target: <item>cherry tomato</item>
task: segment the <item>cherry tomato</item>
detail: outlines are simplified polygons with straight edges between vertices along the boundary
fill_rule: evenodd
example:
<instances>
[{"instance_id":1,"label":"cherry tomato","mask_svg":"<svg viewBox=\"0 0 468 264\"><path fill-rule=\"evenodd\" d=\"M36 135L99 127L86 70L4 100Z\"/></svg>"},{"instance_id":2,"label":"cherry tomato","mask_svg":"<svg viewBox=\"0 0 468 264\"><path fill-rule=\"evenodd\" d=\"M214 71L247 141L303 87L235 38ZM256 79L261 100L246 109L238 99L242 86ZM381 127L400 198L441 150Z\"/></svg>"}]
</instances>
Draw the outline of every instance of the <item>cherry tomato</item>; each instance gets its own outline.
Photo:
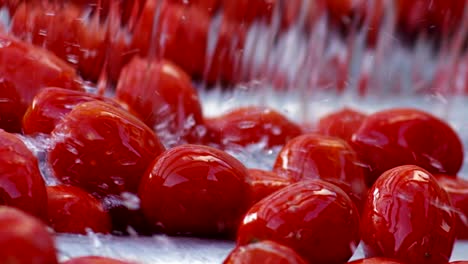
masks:
<instances>
[{"instance_id":1,"label":"cherry tomato","mask_svg":"<svg viewBox=\"0 0 468 264\"><path fill-rule=\"evenodd\" d=\"M300 127L275 110L269 108L255 107L252 106L239 108L221 116L209 119L205 122L208 128L211 140L214 142L225 146L234 145L246 146L252 144L262 144L266 147L282 146L289 140L301 134L302 132Z\"/></svg>"},{"instance_id":2,"label":"cherry tomato","mask_svg":"<svg viewBox=\"0 0 468 264\"><path fill-rule=\"evenodd\" d=\"M86 256L84 257L79 257L71 259L62 263L63 264L132 264L133 262L122 261L120 260L109 258L97 256Z\"/></svg>"},{"instance_id":3,"label":"cherry tomato","mask_svg":"<svg viewBox=\"0 0 468 264\"><path fill-rule=\"evenodd\" d=\"M256 241L271 240L293 249L309 263L346 263L353 253L359 242L359 212L349 197L338 187L330 183L320 180L304 180L284 188L276 192L257 203L249 210L239 228L237 242L239 246L245 245Z\"/></svg>"},{"instance_id":4,"label":"cherry tomato","mask_svg":"<svg viewBox=\"0 0 468 264\"><path fill-rule=\"evenodd\" d=\"M69 233L86 234L88 230L98 233L110 233L111 227L109 215L104 209L102 204L96 198L84 191L76 187L63 185L61 186L47 186L48 204L48 214L49 224L56 232L63 233Z\"/></svg>"},{"instance_id":5,"label":"cherry tomato","mask_svg":"<svg viewBox=\"0 0 468 264\"><path fill-rule=\"evenodd\" d=\"M295 138L288 142L279 153L274 165L274 171L278 174L296 181L307 179L323 179L334 183L341 187L351 198L355 203L360 210L367 193L367 188L364 179L364 173L356 154L350 146L343 140L337 138L316 134L307 134Z\"/></svg>"},{"instance_id":6,"label":"cherry tomato","mask_svg":"<svg viewBox=\"0 0 468 264\"><path fill-rule=\"evenodd\" d=\"M183 145L168 150L156 159L143 178L140 186L139 195L141 199L141 207L148 221L155 227L161 227L163 231L169 234L212 236L225 235L231 235L236 229L241 218L248 208L248 186L245 181L248 173L246 168L236 159L224 152L210 147L194 145Z\"/></svg>"},{"instance_id":7,"label":"cherry tomato","mask_svg":"<svg viewBox=\"0 0 468 264\"><path fill-rule=\"evenodd\" d=\"M272 241L262 241L260 242L251 244L243 246L236 247L223 262L225 264L238 264L259 263L282 264L304 264L308 263L304 260L295 252L292 249Z\"/></svg>"},{"instance_id":8,"label":"cherry tomato","mask_svg":"<svg viewBox=\"0 0 468 264\"><path fill-rule=\"evenodd\" d=\"M317 129L319 133L335 137L339 137L349 143L351 143L351 139L353 134L357 131L365 119L366 115L362 113L352 109L348 108L344 108L344 109L334 112L325 116L320 119L318 125Z\"/></svg>"},{"instance_id":9,"label":"cherry tomato","mask_svg":"<svg viewBox=\"0 0 468 264\"><path fill-rule=\"evenodd\" d=\"M387 258L376 257L374 258L370 258L357 260L350 262L347 263L349 264L404 264L404 263L397 260L395 260Z\"/></svg>"},{"instance_id":10,"label":"cherry tomato","mask_svg":"<svg viewBox=\"0 0 468 264\"><path fill-rule=\"evenodd\" d=\"M27 147L16 135L0 130L0 204L16 207L41 219L46 221L47 207L47 196L45 183L40 173L37 159Z\"/></svg>"},{"instance_id":11,"label":"cherry tomato","mask_svg":"<svg viewBox=\"0 0 468 264\"><path fill-rule=\"evenodd\" d=\"M63 183L78 186L91 193L98 195L114 194L119 195L123 192L136 192L141 178L148 166L156 156L163 152L164 148L152 130L135 117L125 111L104 102L93 101L79 104L59 123L52 133L52 140L54 144L49 153L48 160L55 174Z\"/></svg>"},{"instance_id":12,"label":"cherry tomato","mask_svg":"<svg viewBox=\"0 0 468 264\"><path fill-rule=\"evenodd\" d=\"M436 175L439 184L450 196L453 207L454 212L456 219L456 235L458 239L468 239L468 181L463 179L450 176L446 175Z\"/></svg>"},{"instance_id":13,"label":"cherry tomato","mask_svg":"<svg viewBox=\"0 0 468 264\"><path fill-rule=\"evenodd\" d=\"M353 146L358 153L361 160L368 165L369 171L366 175L368 184L371 185L384 171L400 165L415 164L433 173L444 173L454 175L458 173L463 161L463 146L457 134L448 124L426 112L414 109L400 109L396 108L375 113L369 116L363 123L360 128L354 135L352 140Z\"/></svg>"},{"instance_id":14,"label":"cherry tomato","mask_svg":"<svg viewBox=\"0 0 468 264\"><path fill-rule=\"evenodd\" d=\"M248 169L248 172L246 180L250 187L251 200L250 204L252 205L269 195L293 183L294 181L286 177L282 177L275 172L267 171L256 169Z\"/></svg>"},{"instance_id":15,"label":"cherry tomato","mask_svg":"<svg viewBox=\"0 0 468 264\"><path fill-rule=\"evenodd\" d=\"M182 142L195 143L199 142L204 135L202 111L196 89L192 86L190 77L181 69L168 61L155 61L151 62L140 58L134 58L122 71L116 90L116 98L121 101L127 104L129 108L135 111L140 119L144 121L149 127L153 128L166 145L176 145ZM201 128L203 132L199 132Z\"/></svg>"},{"instance_id":16,"label":"cherry tomato","mask_svg":"<svg viewBox=\"0 0 468 264\"><path fill-rule=\"evenodd\" d=\"M455 239L455 216L451 210L451 203L448 195L439 185L434 177L427 171L417 166L411 165L404 165L386 171L375 183L370 191L361 219L362 223L361 234L365 255L369 257L381 256L397 259L407 263L447 263L450 258Z\"/></svg>"},{"instance_id":17,"label":"cherry tomato","mask_svg":"<svg viewBox=\"0 0 468 264\"><path fill-rule=\"evenodd\" d=\"M58 264L53 237L48 231L46 226L40 221L34 217L19 210L9 207L1 206L0 209L0 246L3 250L0 250L0 263L29 264Z\"/></svg>"}]
</instances>

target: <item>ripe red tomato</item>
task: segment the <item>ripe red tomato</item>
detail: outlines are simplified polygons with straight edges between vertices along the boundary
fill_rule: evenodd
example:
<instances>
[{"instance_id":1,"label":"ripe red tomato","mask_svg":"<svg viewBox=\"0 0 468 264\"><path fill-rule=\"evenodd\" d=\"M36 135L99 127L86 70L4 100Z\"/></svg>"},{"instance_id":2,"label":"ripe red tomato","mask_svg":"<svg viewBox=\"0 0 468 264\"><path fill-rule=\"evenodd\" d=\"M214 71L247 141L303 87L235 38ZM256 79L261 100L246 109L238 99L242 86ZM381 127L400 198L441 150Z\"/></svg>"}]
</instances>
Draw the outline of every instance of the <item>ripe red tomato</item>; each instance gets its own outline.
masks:
<instances>
[{"instance_id":1,"label":"ripe red tomato","mask_svg":"<svg viewBox=\"0 0 468 264\"><path fill-rule=\"evenodd\" d=\"M153 128L166 145L174 145L184 143L198 143L205 134L203 126L203 119L201 106L196 90L192 85L190 77L180 68L168 61L155 61L151 62L147 60L139 58L134 58L122 71L116 90L116 98L121 101L127 104L129 108L136 112L139 118L146 123L149 127Z\"/></svg>"},{"instance_id":2,"label":"ripe red tomato","mask_svg":"<svg viewBox=\"0 0 468 264\"><path fill-rule=\"evenodd\" d=\"M256 169L248 169L248 172L246 180L250 187L250 200L251 200L250 204L252 205L271 194L293 183L293 180L286 177L283 177L274 172Z\"/></svg>"},{"instance_id":3,"label":"ripe red tomato","mask_svg":"<svg viewBox=\"0 0 468 264\"><path fill-rule=\"evenodd\" d=\"M366 175L369 186L386 170L402 165L412 164L417 165L433 173L444 173L454 175L458 173L463 161L463 146L457 134L448 124L428 113L414 109L400 109L396 108L379 112L369 115L363 123L358 131L354 134L352 142L354 147L362 161L367 164L370 171Z\"/></svg>"},{"instance_id":4,"label":"ripe red tomato","mask_svg":"<svg viewBox=\"0 0 468 264\"><path fill-rule=\"evenodd\" d=\"M274 110L269 108L255 107L251 106L238 108L221 116L213 118L207 119L206 122L210 136L211 141L227 147L231 145L240 146L246 146L252 144L264 144L264 146L269 148L283 145L289 140L301 134L302 132L300 126L289 120L285 116Z\"/></svg>"},{"instance_id":5,"label":"ripe red tomato","mask_svg":"<svg viewBox=\"0 0 468 264\"><path fill-rule=\"evenodd\" d=\"M387 258L376 257L374 258L370 258L357 260L350 262L347 263L349 264L404 264L404 263L397 260L395 260Z\"/></svg>"},{"instance_id":6,"label":"ripe red tomato","mask_svg":"<svg viewBox=\"0 0 468 264\"><path fill-rule=\"evenodd\" d=\"M338 187L330 183L320 180L304 180L284 188L267 197L256 204L246 214L238 232L237 243L239 247L256 241L271 240L289 247L294 250L308 262L320 264L331 263L345 263L352 255L359 242L359 212L349 197Z\"/></svg>"},{"instance_id":7,"label":"ripe red tomato","mask_svg":"<svg viewBox=\"0 0 468 264\"><path fill-rule=\"evenodd\" d=\"M388 170L377 180L371 189L361 218L362 224L361 234L365 254L369 257L381 256L397 259L407 263L447 263L450 258L455 239L455 217L452 211L449 196L439 185L434 177L427 171L417 166L411 165L405 165Z\"/></svg>"},{"instance_id":8,"label":"ripe red tomato","mask_svg":"<svg viewBox=\"0 0 468 264\"><path fill-rule=\"evenodd\" d=\"M0 204L16 207L45 221L47 212L47 196L45 183L40 173L38 165L38 160L22 141L16 135L0 130Z\"/></svg>"},{"instance_id":9,"label":"ripe red tomato","mask_svg":"<svg viewBox=\"0 0 468 264\"><path fill-rule=\"evenodd\" d=\"M47 186L48 204L48 223L56 232L63 233L67 233L86 234L88 230L98 233L110 234L111 228L110 217L99 200L98 200L90 194L76 187L63 185L61 186Z\"/></svg>"},{"instance_id":10,"label":"ripe red tomato","mask_svg":"<svg viewBox=\"0 0 468 264\"><path fill-rule=\"evenodd\" d=\"M360 210L367 195L367 188L364 179L364 173L356 154L352 148L344 141L338 138L331 137L317 134L307 134L295 138L289 141L283 148L278 155L274 165L274 171L278 174L296 181L307 179L321 179L332 182L342 188L351 198L358 208Z\"/></svg>"},{"instance_id":11,"label":"ripe red tomato","mask_svg":"<svg viewBox=\"0 0 468 264\"><path fill-rule=\"evenodd\" d=\"M86 256L84 257L79 257L71 259L62 263L63 264L132 264L133 262L122 261L120 260L109 258L97 256Z\"/></svg>"},{"instance_id":12,"label":"ripe red tomato","mask_svg":"<svg viewBox=\"0 0 468 264\"><path fill-rule=\"evenodd\" d=\"M459 239L468 239L468 181L463 179L450 176L446 175L436 175L437 180L439 184L450 196L454 212L456 219L456 237Z\"/></svg>"},{"instance_id":13,"label":"ripe red tomato","mask_svg":"<svg viewBox=\"0 0 468 264\"><path fill-rule=\"evenodd\" d=\"M235 264L258 263L283 264L287 263L290 264L306 264L307 262L303 259L292 249L272 241L262 241L255 243L236 247L223 262L225 264Z\"/></svg>"},{"instance_id":14,"label":"ripe red tomato","mask_svg":"<svg viewBox=\"0 0 468 264\"><path fill-rule=\"evenodd\" d=\"M351 143L351 139L353 134L357 131L365 119L366 115L358 111L348 108L344 108L344 109L334 112L325 116L320 119L317 128L318 132L322 134L340 138L344 140L348 143Z\"/></svg>"},{"instance_id":15,"label":"ripe red tomato","mask_svg":"<svg viewBox=\"0 0 468 264\"><path fill-rule=\"evenodd\" d=\"M36 218L32 216L14 208L4 206L0 206L0 246L3 250L0 250L0 263L29 264L58 264L54 242L53 238L43 223Z\"/></svg>"},{"instance_id":16,"label":"ripe red tomato","mask_svg":"<svg viewBox=\"0 0 468 264\"><path fill-rule=\"evenodd\" d=\"M139 195L141 199L141 207L147 219L153 227L159 227L166 233L176 235L196 235L207 236L230 235L234 233L241 218L248 208L248 186L245 181L248 172L246 168L236 159L224 152L210 147L194 145L183 145L171 149L159 156L154 162L143 178L140 186Z\"/></svg>"},{"instance_id":17,"label":"ripe red tomato","mask_svg":"<svg viewBox=\"0 0 468 264\"><path fill-rule=\"evenodd\" d=\"M234 21L248 25L252 24L253 20L263 20L267 22L271 20L275 6L279 3L275 0L241 0L235 1L225 0L221 0L223 9L223 15L227 18Z\"/></svg>"},{"instance_id":18,"label":"ripe red tomato","mask_svg":"<svg viewBox=\"0 0 468 264\"><path fill-rule=\"evenodd\" d=\"M94 101L79 104L59 123L52 133L53 146L50 151L48 161L56 175L63 183L78 186L91 193L99 195L115 194L119 195L123 192L136 192L141 178L148 166L156 156L163 152L164 148L153 131L142 122L127 112L104 102Z\"/></svg>"}]
</instances>

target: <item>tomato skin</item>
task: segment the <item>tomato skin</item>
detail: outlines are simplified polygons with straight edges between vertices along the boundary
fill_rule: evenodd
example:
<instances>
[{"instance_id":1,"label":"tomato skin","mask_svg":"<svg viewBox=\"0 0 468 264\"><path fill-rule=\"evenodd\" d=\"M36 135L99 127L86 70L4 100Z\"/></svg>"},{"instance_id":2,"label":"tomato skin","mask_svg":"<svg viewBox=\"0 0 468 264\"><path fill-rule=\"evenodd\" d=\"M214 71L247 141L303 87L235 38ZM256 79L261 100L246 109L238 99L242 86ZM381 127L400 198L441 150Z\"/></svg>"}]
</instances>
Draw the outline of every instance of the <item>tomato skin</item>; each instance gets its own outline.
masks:
<instances>
[{"instance_id":1,"label":"tomato skin","mask_svg":"<svg viewBox=\"0 0 468 264\"><path fill-rule=\"evenodd\" d=\"M224 152L213 148L199 145L182 145L168 150L156 159L143 178L140 186L139 195L143 212L147 219L153 227L162 227L162 231L171 235L181 235L218 236L230 235L234 233L241 218L248 208L248 187L245 181L247 170L241 163L231 156Z\"/></svg>"},{"instance_id":2,"label":"tomato skin","mask_svg":"<svg viewBox=\"0 0 468 264\"><path fill-rule=\"evenodd\" d=\"M359 241L359 212L349 197L338 187L330 183L320 180L304 180L284 188L263 199L252 207L247 213L238 231L237 243L239 247L256 241L271 240L289 247L295 251L310 263L346 263L351 256Z\"/></svg>"},{"instance_id":3,"label":"tomato skin","mask_svg":"<svg viewBox=\"0 0 468 264\"><path fill-rule=\"evenodd\" d=\"M411 165L404 165L386 171L375 183L370 192L361 219L362 227L361 231L364 250L366 257L387 257L397 259L407 263L448 263L455 240L455 216L450 209L451 205L448 194L440 187L435 178L427 171L417 166Z\"/></svg>"},{"instance_id":4,"label":"tomato skin","mask_svg":"<svg viewBox=\"0 0 468 264\"><path fill-rule=\"evenodd\" d=\"M96 256L86 256L84 257L79 257L71 259L62 263L63 264L131 264L134 262L130 262L113 259L104 257Z\"/></svg>"},{"instance_id":5,"label":"tomato skin","mask_svg":"<svg viewBox=\"0 0 468 264\"><path fill-rule=\"evenodd\" d=\"M262 199L275 192L293 183L294 181L286 177L283 177L274 172L257 169L248 169L248 172L246 180L250 187L251 200L250 204L253 205Z\"/></svg>"},{"instance_id":6,"label":"tomato skin","mask_svg":"<svg viewBox=\"0 0 468 264\"><path fill-rule=\"evenodd\" d=\"M417 165L427 170L432 173L443 173L456 175L461 167L464 158L462 142L454 130L446 123L428 113L414 109L396 108L394 109L386 110L369 115L363 123L358 131L354 134L352 143L360 158L369 168L369 173L366 174L367 178L367 182L369 186L385 171L397 166L411 164Z\"/></svg>"},{"instance_id":7,"label":"tomato skin","mask_svg":"<svg viewBox=\"0 0 468 264\"><path fill-rule=\"evenodd\" d=\"M256 243L250 244L243 246L236 247L223 262L225 264L240 264L259 263L282 264L306 264L307 262L301 258L298 254L291 249L287 247L272 241L261 241Z\"/></svg>"},{"instance_id":8,"label":"tomato skin","mask_svg":"<svg viewBox=\"0 0 468 264\"><path fill-rule=\"evenodd\" d=\"M47 186L48 204L48 213L49 225L56 231L54 232L64 233L87 234L87 229L88 229L96 233L101 233L105 234L110 233L111 229L110 219L108 214L104 209L102 204L96 198L84 191L76 187L63 185L61 186Z\"/></svg>"},{"instance_id":9,"label":"tomato skin","mask_svg":"<svg viewBox=\"0 0 468 264\"><path fill-rule=\"evenodd\" d=\"M116 99L121 101L128 105L128 107L136 112L139 118L156 131L157 134L166 142L170 140L175 141L174 144L187 143L199 143L204 136L197 132L203 126L202 110L196 89L192 85L190 77L181 69L169 61L155 61L151 62L147 60L139 58L134 58L122 71L116 90Z\"/></svg>"},{"instance_id":10,"label":"tomato skin","mask_svg":"<svg viewBox=\"0 0 468 264\"><path fill-rule=\"evenodd\" d=\"M141 178L147 167L156 156L163 152L164 148L152 130L139 120L127 112L104 102L94 101L79 104L59 123L52 133L53 146L49 152L48 161L57 177L64 183L80 187L93 194L102 195L114 194L119 195L123 192L136 192Z\"/></svg>"},{"instance_id":11,"label":"tomato skin","mask_svg":"<svg viewBox=\"0 0 468 264\"><path fill-rule=\"evenodd\" d=\"M395 260L387 258L376 257L374 258L370 258L357 260L350 262L347 263L349 264L404 264L404 263L397 260Z\"/></svg>"},{"instance_id":12,"label":"tomato skin","mask_svg":"<svg viewBox=\"0 0 468 264\"><path fill-rule=\"evenodd\" d=\"M329 114L321 118L317 126L317 132L326 135L340 138L351 144L352 135L357 131L365 119L366 115L353 109L348 108L344 108L340 110Z\"/></svg>"},{"instance_id":13,"label":"tomato skin","mask_svg":"<svg viewBox=\"0 0 468 264\"><path fill-rule=\"evenodd\" d=\"M0 252L0 263L31 264L58 264L54 242L52 235L48 232L47 228L41 221L30 215L14 208L4 206L0 206L0 226L1 228L0 245L2 249Z\"/></svg>"}]
</instances>

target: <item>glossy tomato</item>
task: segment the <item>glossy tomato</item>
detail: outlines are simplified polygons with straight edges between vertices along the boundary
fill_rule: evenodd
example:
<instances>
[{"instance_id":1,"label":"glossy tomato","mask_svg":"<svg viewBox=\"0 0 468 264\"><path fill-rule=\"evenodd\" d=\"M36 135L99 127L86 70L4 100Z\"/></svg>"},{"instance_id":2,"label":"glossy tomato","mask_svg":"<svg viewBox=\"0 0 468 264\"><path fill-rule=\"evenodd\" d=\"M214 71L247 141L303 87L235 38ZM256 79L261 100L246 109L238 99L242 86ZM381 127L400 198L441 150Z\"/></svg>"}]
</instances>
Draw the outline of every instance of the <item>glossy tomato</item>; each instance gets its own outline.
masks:
<instances>
[{"instance_id":1,"label":"glossy tomato","mask_svg":"<svg viewBox=\"0 0 468 264\"><path fill-rule=\"evenodd\" d=\"M63 264L133 264L131 263L136 264L133 262L129 262L110 258L97 256L84 256L86 257L81 257L73 258L69 260L62 263Z\"/></svg>"},{"instance_id":2,"label":"glossy tomato","mask_svg":"<svg viewBox=\"0 0 468 264\"><path fill-rule=\"evenodd\" d=\"M48 160L56 176L64 183L78 186L94 194L101 195L114 194L119 195L123 192L136 192L141 178L147 168L154 158L165 150L154 132L142 122L127 112L104 102L93 101L79 104L59 123L52 133L53 145L48 156Z\"/></svg>"},{"instance_id":3,"label":"glossy tomato","mask_svg":"<svg viewBox=\"0 0 468 264\"><path fill-rule=\"evenodd\" d=\"M387 258L376 257L374 258L361 259L350 262L347 263L349 264L406 264L400 261Z\"/></svg>"},{"instance_id":4,"label":"glossy tomato","mask_svg":"<svg viewBox=\"0 0 468 264\"><path fill-rule=\"evenodd\" d=\"M250 204L252 205L256 203L267 196L295 182L291 178L283 177L274 172L257 169L248 169L248 173L245 181L249 184L250 188L251 201Z\"/></svg>"},{"instance_id":5,"label":"glossy tomato","mask_svg":"<svg viewBox=\"0 0 468 264\"><path fill-rule=\"evenodd\" d=\"M400 165L415 164L433 173L443 173L456 175L462 165L463 159L463 147L459 137L456 133L448 124L428 113L414 109L402 109L397 108L378 112L368 116L359 129L353 136L352 143L360 158L369 167L369 173L366 174L369 186L385 171Z\"/></svg>"},{"instance_id":6,"label":"glossy tomato","mask_svg":"<svg viewBox=\"0 0 468 264\"><path fill-rule=\"evenodd\" d=\"M139 195L141 199L141 207L147 219L153 227L158 227L168 234L211 236L230 235L234 233L241 218L248 208L248 186L245 180L247 176L247 169L236 159L224 152L210 147L193 145L183 145L168 150L157 158L144 176L140 186Z\"/></svg>"},{"instance_id":7,"label":"glossy tomato","mask_svg":"<svg viewBox=\"0 0 468 264\"><path fill-rule=\"evenodd\" d=\"M303 259L292 249L272 241L261 241L259 242L243 246L236 247L223 262L225 264L236 264L259 263L282 264L306 264L307 262Z\"/></svg>"},{"instance_id":8,"label":"glossy tomato","mask_svg":"<svg viewBox=\"0 0 468 264\"><path fill-rule=\"evenodd\" d=\"M348 108L344 108L344 109L331 113L321 118L317 126L317 131L322 134L340 138L344 140L349 143L351 143L352 136L359 128L365 119L366 115L360 112L353 109Z\"/></svg>"},{"instance_id":9,"label":"glossy tomato","mask_svg":"<svg viewBox=\"0 0 468 264\"><path fill-rule=\"evenodd\" d=\"M0 206L0 246L3 250L0 250L0 263L29 264L58 264L54 242L52 235L48 232L47 228L41 221L30 215L16 209L10 207Z\"/></svg>"},{"instance_id":10,"label":"glossy tomato","mask_svg":"<svg viewBox=\"0 0 468 264\"><path fill-rule=\"evenodd\" d=\"M379 256L397 259L407 263L447 263L451 255L455 239L455 216L452 211L449 196L439 185L434 177L424 169L413 165L405 165L388 170L377 180L370 191L362 216L362 239L365 255L369 257Z\"/></svg>"},{"instance_id":11,"label":"glossy tomato","mask_svg":"<svg viewBox=\"0 0 468 264\"><path fill-rule=\"evenodd\" d=\"M271 240L289 247L294 250L308 262L320 264L346 263L353 253L359 242L359 212L349 197L338 187L330 183L320 180L305 180L284 188L263 199L252 207L245 216L238 232L237 242L239 246L262 240Z\"/></svg>"}]
</instances>

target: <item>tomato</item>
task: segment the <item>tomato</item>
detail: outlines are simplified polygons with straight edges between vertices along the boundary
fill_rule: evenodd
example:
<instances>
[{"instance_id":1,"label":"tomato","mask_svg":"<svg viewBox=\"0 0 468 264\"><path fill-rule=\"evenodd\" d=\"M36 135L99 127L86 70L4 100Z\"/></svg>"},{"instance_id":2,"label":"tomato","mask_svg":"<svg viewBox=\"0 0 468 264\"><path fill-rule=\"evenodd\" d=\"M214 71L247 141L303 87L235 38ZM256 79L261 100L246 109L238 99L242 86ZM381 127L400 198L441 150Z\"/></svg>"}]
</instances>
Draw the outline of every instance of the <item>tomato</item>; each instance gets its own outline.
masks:
<instances>
[{"instance_id":1,"label":"tomato","mask_svg":"<svg viewBox=\"0 0 468 264\"><path fill-rule=\"evenodd\" d=\"M237 0L239 1L222 0L223 10L223 14L229 19L242 23L249 25L255 20L263 20L269 22L272 18L273 12L275 7L279 2L275 0Z\"/></svg>"},{"instance_id":2,"label":"tomato","mask_svg":"<svg viewBox=\"0 0 468 264\"><path fill-rule=\"evenodd\" d=\"M110 233L111 227L109 215L104 209L102 204L96 198L84 191L76 187L63 185L61 186L47 186L48 204L48 214L49 224L56 232L63 233L67 233L86 234L88 230L97 233Z\"/></svg>"},{"instance_id":3,"label":"tomato","mask_svg":"<svg viewBox=\"0 0 468 264\"><path fill-rule=\"evenodd\" d=\"M345 263L352 255L359 242L359 212L349 197L338 187L330 183L320 180L304 180L284 188L276 192L257 203L248 211L238 231L237 244L241 246L257 241L271 240L295 250L301 256L310 263Z\"/></svg>"},{"instance_id":4,"label":"tomato","mask_svg":"<svg viewBox=\"0 0 468 264\"><path fill-rule=\"evenodd\" d=\"M456 235L458 239L468 239L468 181L463 179L450 176L446 175L436 175L437 180L440 185L449 195L453 206L453 210L456 218Z\"/></svg>"},{"instance_id":5,"label":"tomato","mask_svg":"<svg viewBox=\"0 0 468 264\"><path fill-rule=\"evenodd\" d=\"M190 6L194 6L205 12L209 14L214 14L217 10L219 7L220 1L223 1L221 0L170 0L170 2L177 3Z\"/></svg>"},{"instance_id":6,"label":"tomato","mask_svg":"<svg viewBox=\"0 0 468 264\"><path fill-rule=\"evenodd\" d=\"M63 264L132 264L133 262L122 261L120 260L109 258L97 256L86 256L84 257L79 257L71 259L62 263Z\"/></svg>"},{"instance_id":7,"label":"tomato","mask_svg":"<svg viewBox=\"0 0 468 264\"><path fill-rule=\"evenodd\" d=\"M357 260L347 263L350 264L404 264L404 263L397 260L386 258L374 257L376 258L370 258Z\"/></svg>"},{"instance_id":8,"label":"tomato","mask_svg":"<svg viewBox=\"0 0 468 264\"><path fill-rule=\"evenodd\" d=\"M0 204L15 207L46 221L47 205L47 196L45 183L40 173L38 165L38 160L22 141L16 135L0 130Z\"/></svg>"},{"instance_id":9,"label":"tomato","mask_svg":"<svg viewBox=\"0 0 468 264\"><path fill-rule=\"evenodd\" d=\"M57 177L65 184L74 185L96 195L103 195L114 194L119 195L123 192L136 192L141 178L147 168L154 158L165 150L152 130L139 120L127 112L104 102L93 101L79 104L59 123L52 133L52 146L48 156L48 161Z\"/></svg>"},{"instance_id":10,"label":"tomato","mask_svg":"<svg viewBox=\"0 0 468 264\"><path fill-rule=\"evenodd\" d=\"M317 128L318 132L322 134L340 138L351 144L352 135L357 131L365 119L366 115L362 113L352 109L348 108L343 108L343 109L332 113L325 116L320 119Z\"/></svg>"},{"instance_id":11,"label":"tomato","mask_svg":"<svg viewBox=\"0 0 468 264\"><path fill-rule=\"evenodd\" d=\"M300 257L296 252L289 248L272 241L263 241L251 244L243 246L236 247L223 262L225 264L235 264L258 263L262 263L279 264L283 263L292 264L306 264L307 262Z\"/></svg>"},{"instance_id":12,"label":"tomato","mask_svg":"<svg viewBox=\"0 0 468 264\"><path fill-rule=\"evenodd\" d=\"M451 255L455 239L455 216L451 210L451 204L448 194L440 187L435 178L427 171L417 166L411 165L404 165L386 171L375 183L370 191L361 219L362 223L361 234L365 255L369 257L381 256L397 259L407 263L447 263Z\"/></svg>"},{"instance_id":13,"label":"tomato","mask_svg":"<svg viewBox=\"0 0 468 264\"><path fill-rule=\"evenodd\" d=\"M182 142L195 143L199 142L205 135L199 130L204 131L203 124L202 110L196 89L192 86L190 77L185 72L175 65L168 61L155 61L151 62L140 58L134 58L122 71L116 90L116 98L125 103L133 110L137 113L138 117L150 127L154 129L161 139L163 139L166 145L176 145Z\"/></svg>"},{"instance_id":14,"label":"tomato","mask_svg":"<svg viewBox=\"0 0 468 264\"><path fill-rule=\"evenodd\" d=\"M211 141L226 146L235 145L246 146L252 144L261 144L265 147L269 147L282 146L289 140L301 134L302 132L300 126L289 120L285 116L274 110L269 108L255 107L251 106L238 108L218 117L207 119L206 123L210 135Z\"/></svg>"},{"instance_id":15,"label":"tomato","mask_svg":"<svg viewBox=\"0 0 468 264\"><path fill-rule=\"evenodd\" d=\"M153 227L161 227L163 232L173 235L190 235L209 236L230 235L234 233L241 218L248 208L248 186L245 181L248 172L246 168L236 159L224 152L210 147L194 145L183 145L168 150L156 159L143 178L140 186L139 195L141 199L141 207L147 219Z\"/></svg>"},{"instance_id":16,"label":"tomato","mask_svg":"<svg viewBox=\"0 0 468 264\"><path fill-rule=\"evenodd\" d=\"M371 185L384 171L400 165L415 164L433 173L443 173L456 175L462 165L463 159L463 147L459 137L456 133L448 124L428 113L414 109L404 109L397 108L378 112L368 116L359 129L354 135L352 140L353 146L358 153L361 160L368 165L369 171L366 176L368 184Z\"/></svg>"},{"instance_id":17,"label":"tomato","mask_svg":"<svg viewBox=\"0 0 468 264\"><path fill-rule=\"evenodd\" d=\"M250 205L252 205L271 194L293 183L293 180L286 177L282 177L274 172L256 169L248 169L248 172L246 180L250 187L251 201Z\"/></svg>"},{"instance_id":18,"label":"tomato","mask_svg":"<svg viewBox=\"0 0 468 264\"><path fill-rule=\"evenodd\" d=\"M1 229L0 244L0 263L29 264L58 264L54 242L52 235L48 232L47 228L41 221L30 215L14 208L2 206L0 208L0 225Z\"/></svg>"},{"instance_id":19,"label":"tomato","mask_svg":"<svg viewBox=\"0 0 468 264\"><path fill-rule=\"evenodd\" d=\"M329 181L340 186L351 198L360 210L367 194L367 189L364 179L364 173L356 154L352 148L343 140L337 138L316 134L306 134L293 139L286 144L279 153L274 164L274 171L278 174L296 181L307 179L321 179Z\"/></svg>"}]
</instances>

